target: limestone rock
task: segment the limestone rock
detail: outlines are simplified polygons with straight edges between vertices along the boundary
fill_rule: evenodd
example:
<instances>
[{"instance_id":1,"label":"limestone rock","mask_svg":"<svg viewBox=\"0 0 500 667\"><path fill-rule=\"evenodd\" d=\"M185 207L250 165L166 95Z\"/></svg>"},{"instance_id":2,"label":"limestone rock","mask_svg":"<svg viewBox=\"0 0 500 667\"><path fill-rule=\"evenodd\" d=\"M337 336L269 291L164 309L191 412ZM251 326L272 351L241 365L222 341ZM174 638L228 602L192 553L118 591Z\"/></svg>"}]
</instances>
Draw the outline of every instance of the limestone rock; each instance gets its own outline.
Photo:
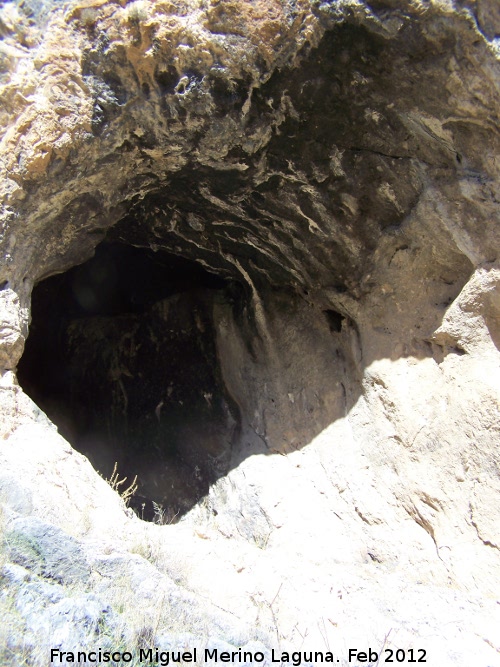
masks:
<instances>
[{"instance_id":1,"label":"limestone rock","mask_svg":"<svg viewBox=\"0 0 500 667\"><path fill-rule=\"evenodd\" d=\"M33 664L47 662L35 649L50 626L59 646L89 646L102 635L135 648L157 640L164 646L198 645L325 650L333 646L340 664L348 664L349 647L425 648L430 664L500 666L499 626L500 378L499 207L500 17L494 0L250 0L67 0L13 0L0 7L0 498L2 505L2 616L8 619L4 664L21 664L22 636ZM95 426L91 456L134 474L160 525L140 520L142 497L133 512L76 448Z\"/></svg>"}]
</instances>

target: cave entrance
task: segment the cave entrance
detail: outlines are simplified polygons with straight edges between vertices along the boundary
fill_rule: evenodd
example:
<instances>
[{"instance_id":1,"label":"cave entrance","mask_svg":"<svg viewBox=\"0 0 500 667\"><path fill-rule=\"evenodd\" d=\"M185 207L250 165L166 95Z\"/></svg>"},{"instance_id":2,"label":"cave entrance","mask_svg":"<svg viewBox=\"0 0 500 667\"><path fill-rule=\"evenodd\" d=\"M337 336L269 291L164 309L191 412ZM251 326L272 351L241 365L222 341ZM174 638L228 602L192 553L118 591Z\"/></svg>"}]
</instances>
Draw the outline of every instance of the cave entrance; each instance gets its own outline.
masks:
<instances>
[{"instance_id":1,"label":"cave entrance","mask_svg":"<svg viewBox=\"0 0 500 667\"><path fill-rule=\"evenodd\" d=\"M118 475L132 481L137 474L138 490L129 503L140 517L169 523L177 520L208 492L209 485L228 471L233 437L238 419L236 411L225 391L218 362L213 311L214 300L225 298L231 285L193 262L176 256L119 244L102 243L88 262L38 284L32 294L32 323L24 354L18 369L19 383L58 427L61 434L79 451L86 455L103 477L109 479L116 463Z\"/></svg>"}]
</instances>

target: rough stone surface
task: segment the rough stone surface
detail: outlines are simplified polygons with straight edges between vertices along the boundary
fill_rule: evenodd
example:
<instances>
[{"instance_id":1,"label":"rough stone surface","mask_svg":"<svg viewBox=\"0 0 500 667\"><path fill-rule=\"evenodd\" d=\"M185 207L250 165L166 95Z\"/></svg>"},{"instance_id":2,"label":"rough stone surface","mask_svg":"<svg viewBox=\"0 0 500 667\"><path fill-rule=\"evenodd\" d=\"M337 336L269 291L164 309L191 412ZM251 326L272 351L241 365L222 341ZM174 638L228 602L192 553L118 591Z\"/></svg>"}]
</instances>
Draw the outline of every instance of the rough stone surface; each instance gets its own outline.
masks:
<instances>
[{"instance_id":1,"label":"rough stone surface","mask_svg":"<svg viewBox=\"0 0 500 667\"><path fill-rule=\"evenodd\" d=\"M62 3L26 0L0 6L0 452L2 519L2 616L11 619L4 664L21 664L22 635L30 652L50 626L62 646L87 645L108 609L112 639L135 645L163 637L166 646L185 641L237 646L259 641L266 647L334 649L341 662L352 645L427 649L430 664L499 666L500 431L499 152L500 14L495 0L295 0L136 0L85 0ZM27 338L33 285L86 261L102 239L193 260L224 282L223 297L202 299L209 334L202 340L231 417L219 418L215 450L228 458L207 494L174 526L142 523L78 452L66 443L18 384L15 373ZM195 308L180 291L158 297L151 307L156 314L173 302L181 316L163 320L178 333L155 335L163 361L183 329L196 331ZM84 582L56 575L65 548L78 555L90 574ZM126 367L140 388L140 373L166 375L184 366L177 352L176 366ZM97 353L96 336L79 321L74 335ZM208 405L202 381L189 393L184 396L198 406ZM59 556L33 548L49 536L60 545ZM154 399L169 388L167 377L154 379ZM194 451L206 455L199 430Z\"/></svg>"},{"instance_id":2,"label":"rough stone surface","mask_svg":"<svg viewBox=\"0 0 500 667\"><path fill-rule=\"evenodd\" d=\"M85 556L77 542L59 529L49 524L44 523L31 517L25 517L13 521L9 525L9 530L5 537L8 549L7 553L9 560L47 578L52 579L57 582L70 584L76 581L85 581L90 573Z\"/></svg>"}]
</instances>

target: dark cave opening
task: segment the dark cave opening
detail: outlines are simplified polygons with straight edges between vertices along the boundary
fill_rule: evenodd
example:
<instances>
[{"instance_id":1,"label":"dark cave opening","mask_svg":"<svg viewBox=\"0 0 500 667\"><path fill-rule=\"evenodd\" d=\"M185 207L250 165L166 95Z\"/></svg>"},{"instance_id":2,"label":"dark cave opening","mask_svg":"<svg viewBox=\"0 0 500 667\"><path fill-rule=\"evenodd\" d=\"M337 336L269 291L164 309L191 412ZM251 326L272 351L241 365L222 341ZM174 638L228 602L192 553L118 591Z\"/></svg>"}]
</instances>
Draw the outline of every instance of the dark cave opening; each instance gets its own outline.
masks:
<instances>
[{"instance_id":1,"label":"dark cave opening","mask_svg":"<svg viewBox=\"0 0 500 667\"><path fill-rule=\"evenodd\" d=\"M233 437L237 430L238 412L224 388L217 352L213 307L217 300L233 299L238 287L207 271L197 263L177 256L115 243L102 243L89 261L66 272L46 279L35 287L32 297L32 321L25 351L18 368L18 376L21 386L45 412L75 449L86 455L105 479L111 478L115 463L120 478L128 477L121 491L137 476L138 490L129 502L140 518L165 522L176 521L208 492L209 486L229 468Z\"/></svg>"}]
</instances>

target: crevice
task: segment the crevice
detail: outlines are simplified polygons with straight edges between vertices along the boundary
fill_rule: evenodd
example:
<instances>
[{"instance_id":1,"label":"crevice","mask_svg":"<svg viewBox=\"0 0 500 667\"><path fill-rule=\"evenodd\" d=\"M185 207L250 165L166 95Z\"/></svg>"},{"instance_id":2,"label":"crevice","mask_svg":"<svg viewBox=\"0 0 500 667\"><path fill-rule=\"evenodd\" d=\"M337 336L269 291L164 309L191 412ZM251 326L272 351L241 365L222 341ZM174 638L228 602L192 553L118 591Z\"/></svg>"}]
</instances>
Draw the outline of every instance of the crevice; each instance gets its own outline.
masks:
<instances>
[{"instance_id":1,"label":"crevice","mask_svg":"<svg viewBox=\"0 0 500 667\"><path fill-rule=\"evenodd\" d=\"M351 146L339 146L339 148L356 153L368 153L379 156L396 160L413 160L427 164L422 159L415 156L405 155L399 155L387 153L368 148L357 147Z\"/></svg>"},{"instance_id":2,"label":"crevice","mask_svg":"<svg viewBox=\"0 0 500 667\"><path fill-rule=\"evenodd\" d=\"M473 507L471 503L469 503L469 519L476 532L478 538L484 545L495 549L500 551L500 546L489 540L484 538L481 534L478 526L473 517Z\"/></svg>"}]
</instances>

